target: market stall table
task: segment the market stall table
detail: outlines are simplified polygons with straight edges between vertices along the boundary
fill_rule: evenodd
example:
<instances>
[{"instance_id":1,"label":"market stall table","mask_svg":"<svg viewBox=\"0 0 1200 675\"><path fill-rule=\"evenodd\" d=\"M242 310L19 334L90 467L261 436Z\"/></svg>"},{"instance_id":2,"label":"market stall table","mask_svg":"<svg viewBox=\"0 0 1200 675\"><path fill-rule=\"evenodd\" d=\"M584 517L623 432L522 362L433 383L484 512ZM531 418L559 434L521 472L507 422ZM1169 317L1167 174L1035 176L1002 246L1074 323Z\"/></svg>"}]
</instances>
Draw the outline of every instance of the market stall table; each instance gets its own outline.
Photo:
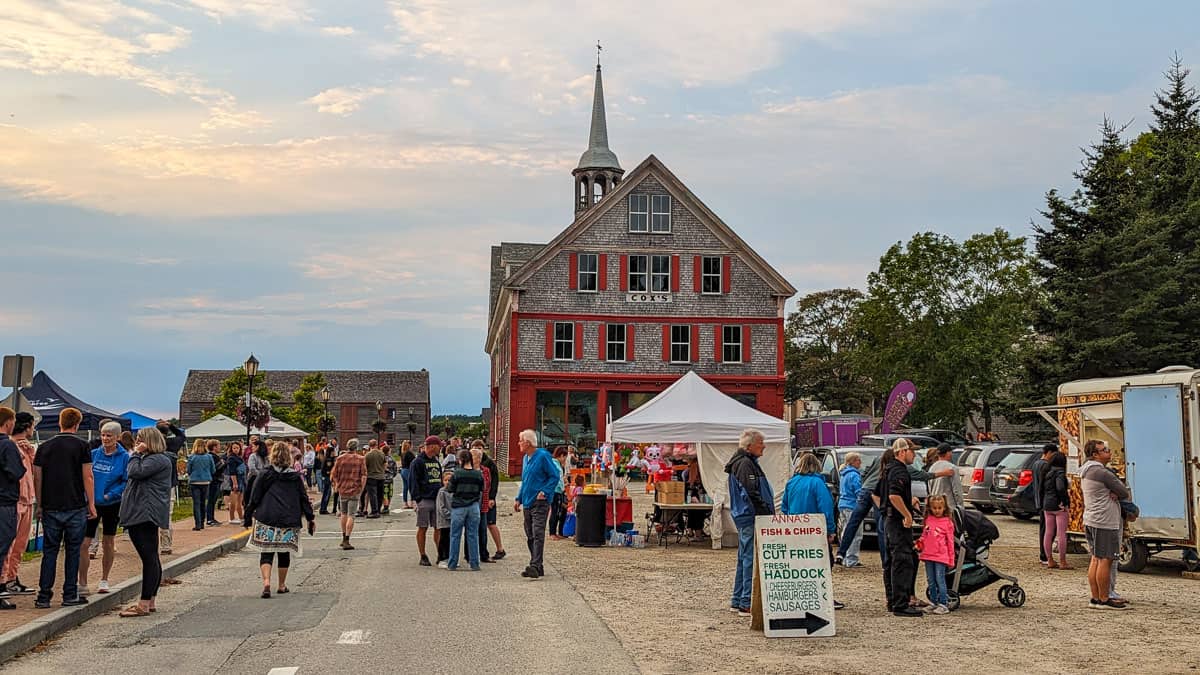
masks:
<instances>
[{"instance_id":1,"label":"market stall table","mask_svg":"<svg viewBox=\"0 0 1200 675\"><path fill-rule=\"evenodd\" d=\"M689 511L704 511L711 512L715 506L710 503L663 503L656 501L652 505L660 510L662 530L659 534L659 542L665 549L668 545L667 535L668 537L667 526L678 520L683 527L680 532L686 530L686 523L684 517Z\"/></svg>"}]
</instances>

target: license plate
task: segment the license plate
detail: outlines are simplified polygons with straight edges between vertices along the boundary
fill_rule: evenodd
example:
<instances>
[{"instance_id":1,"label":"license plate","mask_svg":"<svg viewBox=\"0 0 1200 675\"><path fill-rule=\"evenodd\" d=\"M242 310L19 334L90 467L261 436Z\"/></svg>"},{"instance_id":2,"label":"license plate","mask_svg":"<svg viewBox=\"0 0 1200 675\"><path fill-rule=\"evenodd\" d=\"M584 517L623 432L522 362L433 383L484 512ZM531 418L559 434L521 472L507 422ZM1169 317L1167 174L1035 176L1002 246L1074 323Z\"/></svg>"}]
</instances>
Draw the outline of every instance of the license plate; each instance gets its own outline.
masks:
<instances>
[{"instance_id":1,"label":"license plate","mask_svg":"<svg viewBox=\"0 0 1200 675\"><path fill-rule=\"evenodd\" d=\"M999 478L997 481L997 486L1002 488L1007 486L1008 482L1008 480L1004 478Z\"/></svg>"}]
</instances>

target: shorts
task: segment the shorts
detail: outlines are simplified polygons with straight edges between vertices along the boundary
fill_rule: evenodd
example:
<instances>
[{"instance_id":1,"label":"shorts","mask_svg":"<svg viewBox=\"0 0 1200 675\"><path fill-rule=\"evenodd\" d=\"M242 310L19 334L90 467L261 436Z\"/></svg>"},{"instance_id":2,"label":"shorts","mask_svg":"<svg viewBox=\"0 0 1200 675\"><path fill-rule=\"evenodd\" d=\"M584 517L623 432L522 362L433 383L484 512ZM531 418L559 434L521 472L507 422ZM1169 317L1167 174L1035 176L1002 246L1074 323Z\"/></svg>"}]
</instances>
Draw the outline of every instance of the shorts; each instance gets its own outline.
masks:
<instances>
[{"instance_id":1,"label":"shorts","mask_svg":"<svg viewBox=\"0 0 1200 675\"><path fill-rule=\"evenodd\" d=\"M341 498L339 495L338 506L338 512L344 515L353 517L355 513L357 513L359 505L359 497Z\"/></svg>"},{"instance_id":2,"label":"shorts","mask_svg":"<svg viewBox=\"0 0 1200 675\"><path fill-rule=\"evenodd\" d=\"M417 528L423 528L436 527L436 500L422 500L417 503Z\"/></svg>"},{"instance_id":3,"label":"shorts","mask_svg":"<svg viewBox=\"0 0 1200 675\"><path fill-rule=\"evenodd\" d=\"M1121 542L1121 531L1117 529L1103 529L1085 526L1085 537L1088 548L1092 557L1099 559L1115 559L1119 557Z\"/></svg>"},{"instance_id":4,"label":"shorts","mask_svg":"<svg viewBox=\"0 0 1200 675\"><path fill-rule=\"evenodd\" d=\"M97 517L86 522L85 538L95 538L98 529L101 530L104 536L115 536L118 528L119 514L121 504L119 502L109 505L96 505ZM103 523L102 529L99 527Z\"/></svg>"},{"instance_id":5,"label":"shorts","mask_svg":"<svg viewBox=\"0 0 1200 675\"><path fill-rule=\"evenodd\" d=\"M497 508L493 507L485 514L486 516L485 520L487 525L497 525Z\"/></svg>"}]
</instances>

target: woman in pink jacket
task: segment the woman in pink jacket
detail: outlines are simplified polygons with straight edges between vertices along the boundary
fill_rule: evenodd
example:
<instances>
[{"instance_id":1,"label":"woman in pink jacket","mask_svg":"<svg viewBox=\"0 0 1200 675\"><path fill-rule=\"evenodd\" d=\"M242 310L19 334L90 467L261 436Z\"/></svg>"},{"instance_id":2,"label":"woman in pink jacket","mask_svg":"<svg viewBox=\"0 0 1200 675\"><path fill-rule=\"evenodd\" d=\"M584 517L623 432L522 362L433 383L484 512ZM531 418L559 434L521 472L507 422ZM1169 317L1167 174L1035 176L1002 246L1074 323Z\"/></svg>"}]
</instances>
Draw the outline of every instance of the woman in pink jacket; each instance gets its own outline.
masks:
<instances>
[{"instance_id":1,"label":"woman in pink jacket","mask_svg":"<svg viewBox=\"0 0 1200 675\"><path fill-rule=\"evenodd\" d=\"M930 599L933 604L929 612L936 614L945 614L949 612L946 578L947 569L955 564L954 524L949 515L945 497L941 495L932 495L928 499L924 527L918 543L919 559L925 562L925 566Z\"/></svg>"}]
</instances>

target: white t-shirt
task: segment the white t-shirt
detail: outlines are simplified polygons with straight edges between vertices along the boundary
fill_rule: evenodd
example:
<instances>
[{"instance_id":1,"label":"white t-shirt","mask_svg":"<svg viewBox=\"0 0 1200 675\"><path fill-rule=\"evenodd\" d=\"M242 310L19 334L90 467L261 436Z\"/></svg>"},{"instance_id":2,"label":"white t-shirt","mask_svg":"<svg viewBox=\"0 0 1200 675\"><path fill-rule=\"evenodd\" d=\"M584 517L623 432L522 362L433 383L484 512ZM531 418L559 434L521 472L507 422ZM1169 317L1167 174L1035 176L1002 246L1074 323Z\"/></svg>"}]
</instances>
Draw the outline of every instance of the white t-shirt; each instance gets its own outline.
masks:
<instances>
[{"instance_id":1,"label":"white t-shirt","mask_svg":"<svg viewBox=\"0 0 1200 675\"><path fill-rule=\"evenodd\" d=\"M930 495L938 494L946 497L948 506L951 510L962 507L964 503L961 485L956 472L946 477L935 477L930 484ZM943 460L938 460L926 470L930 473L935 473L948 469L955 470L955 465L949 461Z\"/></svg>"}]
</instances>

